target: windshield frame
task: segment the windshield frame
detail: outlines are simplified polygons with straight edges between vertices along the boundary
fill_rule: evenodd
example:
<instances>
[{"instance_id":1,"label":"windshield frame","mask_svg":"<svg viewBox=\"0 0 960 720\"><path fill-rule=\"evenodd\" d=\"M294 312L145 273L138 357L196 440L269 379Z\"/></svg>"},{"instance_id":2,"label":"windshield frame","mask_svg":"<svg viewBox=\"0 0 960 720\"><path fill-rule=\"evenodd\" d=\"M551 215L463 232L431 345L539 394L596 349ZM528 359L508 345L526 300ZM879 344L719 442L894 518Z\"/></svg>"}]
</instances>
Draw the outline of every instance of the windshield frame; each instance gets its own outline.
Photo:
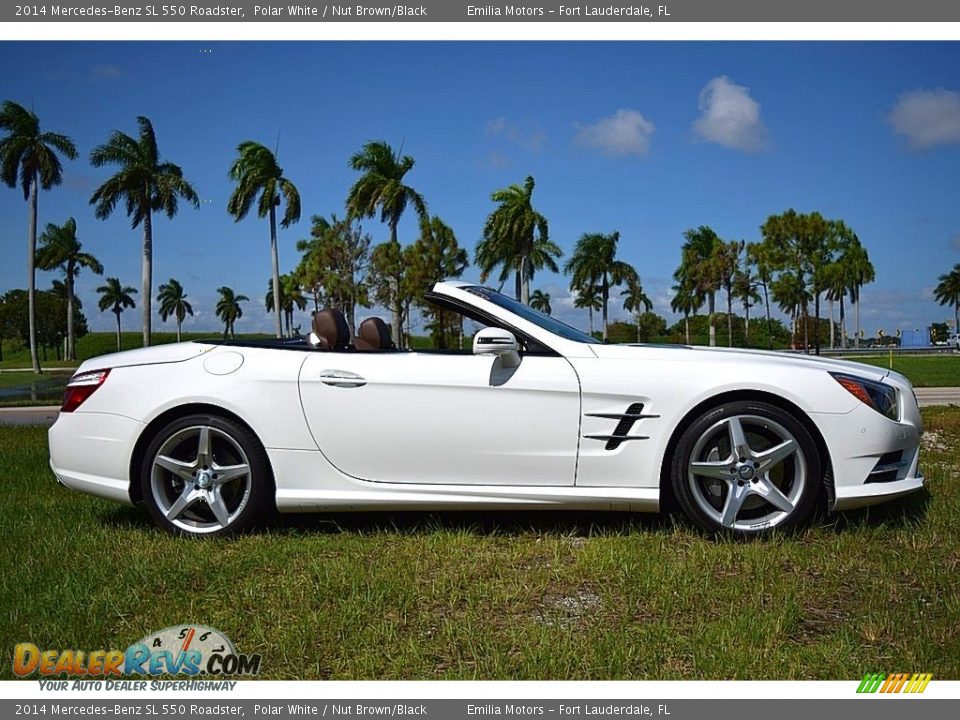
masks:
<instances>
[{"instance_id":1,"label":"windshield frame","mask_svg":"<svg viewBox=\"0 0 960 720\"><path fill-rule=\"evenodd\" d=\"M500 292L481 285L463 285L459 289L487 301L557 337L566 340L583 344L602 344L599 340L551 316L530 307Z\"/></svg>"}]
</instances>

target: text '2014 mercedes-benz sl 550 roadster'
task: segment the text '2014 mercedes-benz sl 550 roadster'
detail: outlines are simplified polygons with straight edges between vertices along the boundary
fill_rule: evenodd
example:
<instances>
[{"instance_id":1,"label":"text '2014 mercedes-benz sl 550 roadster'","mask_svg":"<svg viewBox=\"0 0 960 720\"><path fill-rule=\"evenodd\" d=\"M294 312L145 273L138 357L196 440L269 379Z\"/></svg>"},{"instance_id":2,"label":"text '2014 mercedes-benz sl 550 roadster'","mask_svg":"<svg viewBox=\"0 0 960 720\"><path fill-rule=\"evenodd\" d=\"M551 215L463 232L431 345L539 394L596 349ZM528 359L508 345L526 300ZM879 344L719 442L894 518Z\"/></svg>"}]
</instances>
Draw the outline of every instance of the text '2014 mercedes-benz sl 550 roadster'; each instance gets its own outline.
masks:
<instances>
[{"instance_id":1,"label":"text '2014 mercedes-benz sl 550 roadster'","mask_svg":"<svg viewBox=\"0 0 960 720\"><path fill-rule=\"evenodd\" d=\"M745 536L794 528L807 521L819 501L832 511L855 508L897 497L923 487L918 458L922 421L910 382L899 374L861 364L777 353L679 346L607 345L493 290L459 281L436 284L427 299L477 326L471 350L394 350L388 327L376 317L364 320L353 339L341 312L330 309L316 313L310 337L292 340L187 342L119 353L86 361L69 382L60 416L50 431L51 467L62 484L94 495L143 506L162 528L188 536L238 532L272 511L291 512L414 509L583 509L655 512L670 494L689 521L705 531Z\"/></svg>"}]
</instances>

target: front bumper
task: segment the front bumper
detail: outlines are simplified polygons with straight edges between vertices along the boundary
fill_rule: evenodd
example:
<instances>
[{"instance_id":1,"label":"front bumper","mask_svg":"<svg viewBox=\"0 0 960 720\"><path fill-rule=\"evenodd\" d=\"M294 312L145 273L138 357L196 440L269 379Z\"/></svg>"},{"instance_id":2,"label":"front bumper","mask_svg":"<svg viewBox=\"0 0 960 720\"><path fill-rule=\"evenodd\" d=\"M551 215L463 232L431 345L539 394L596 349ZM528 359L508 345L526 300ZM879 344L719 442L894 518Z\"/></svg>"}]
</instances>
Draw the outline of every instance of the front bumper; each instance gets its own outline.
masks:
<instances>
[{"instance_id":1,"label":"front bumper","mask_svg":"<svg viewBox=\"0 0 960 720\"><path fill-rule=\"evenodd\" d=\"M900 422L892 421L863 404L846 414L815 414L814 419L822 433L831 458L835 493L831 510L848 510L888 501L921 489L925 480L919 466L919 448L922 424L916 402L909 402L903 409ZM877 475L877 469L887 467L885 458L892 455L902 457L904 461L895 473ZM912 398L910 393L901 392L901 402L906 402L905 398Z\"/></svg>"},{"instance_id":2,"label":"front bumper","mask_svg":"<svg viewBox=\"0 0 960 720\"><path fill-rule=\"evenodd\" d=\"M89 494L133 505L129 492L130 460L136 441L144 427L143 423L120 415L77 411L73 413L61 413L49 432L50 466L59 481L67 487Z\"/></svg>"}]
</instances>

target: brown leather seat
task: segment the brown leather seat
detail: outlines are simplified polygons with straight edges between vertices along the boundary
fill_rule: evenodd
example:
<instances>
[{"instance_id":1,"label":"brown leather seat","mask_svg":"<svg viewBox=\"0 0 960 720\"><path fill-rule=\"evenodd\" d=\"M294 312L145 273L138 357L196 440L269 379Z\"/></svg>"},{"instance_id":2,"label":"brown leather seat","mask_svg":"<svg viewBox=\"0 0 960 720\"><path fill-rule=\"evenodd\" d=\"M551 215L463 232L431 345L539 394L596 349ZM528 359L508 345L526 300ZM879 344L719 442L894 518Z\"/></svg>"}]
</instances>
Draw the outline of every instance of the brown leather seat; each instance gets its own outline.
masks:
<instances>
[{"instance_id":1,"label":"brown leather seat","mask_svg":"<svg viewBox=\"0 0 960 720\"><path fill-rule=\"evenodd\" d=\"M349 348L350 338L350 331L343 313L339 310L334 308L328 308L317 312L314 316L312 326L313 332L317 337L316 345L321 349L328 350L343 350Z\"/></svg>"},{"instance_id":2,"label":"brown leather seat","mask_svg":"<svg viewBox=\"0 0 960 720\"><path fill-rule=\"evenodd\" d=\"M363 321L358 328L358 337L354 338L354 346L357 350L366 351L381 351L394 349L395 347L391 337L390 328L380 317L371 317Z\"/></svg>"}]
</instances>

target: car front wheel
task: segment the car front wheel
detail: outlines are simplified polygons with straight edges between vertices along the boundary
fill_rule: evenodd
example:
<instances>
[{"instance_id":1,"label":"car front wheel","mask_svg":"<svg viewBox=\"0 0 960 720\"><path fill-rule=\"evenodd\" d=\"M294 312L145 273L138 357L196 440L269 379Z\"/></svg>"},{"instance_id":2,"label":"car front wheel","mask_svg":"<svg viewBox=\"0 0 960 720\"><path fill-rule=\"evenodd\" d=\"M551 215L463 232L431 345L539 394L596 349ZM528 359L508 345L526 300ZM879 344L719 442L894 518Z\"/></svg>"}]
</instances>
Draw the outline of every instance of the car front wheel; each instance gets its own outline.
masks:
<instances>
[{"instance_id":1,"label":"car front wheel","mask_svg":"<svg viewBox=\"0 0 960 720\"><path fill-rule=\"evenodd\" d=\"M764 402L740 401L722 405L703 413L682 434L672 463L670 476L673 491L683 511L694 524L708 532L744 536L755 536L775 529L788 530L795 528L808 518L815 504L822 479L821 463L814 440L803 424L781 408Z\"/></svg>"},{"instance_id":2,"label":"car front wheel","mask_svg":"<svg viewBox=\"0 0 960 720\"><path fill-rule=\"evenodd\" d=\"M240 532L262 517L272 505L272 485L269 464L263 447L249 429L229 419L212 415L192 415L175 420L160 430L148 446L140 473L142 498L151 517L162 528L175 534L199 536L216 536Z\"/></svg>"}]
</instances>

